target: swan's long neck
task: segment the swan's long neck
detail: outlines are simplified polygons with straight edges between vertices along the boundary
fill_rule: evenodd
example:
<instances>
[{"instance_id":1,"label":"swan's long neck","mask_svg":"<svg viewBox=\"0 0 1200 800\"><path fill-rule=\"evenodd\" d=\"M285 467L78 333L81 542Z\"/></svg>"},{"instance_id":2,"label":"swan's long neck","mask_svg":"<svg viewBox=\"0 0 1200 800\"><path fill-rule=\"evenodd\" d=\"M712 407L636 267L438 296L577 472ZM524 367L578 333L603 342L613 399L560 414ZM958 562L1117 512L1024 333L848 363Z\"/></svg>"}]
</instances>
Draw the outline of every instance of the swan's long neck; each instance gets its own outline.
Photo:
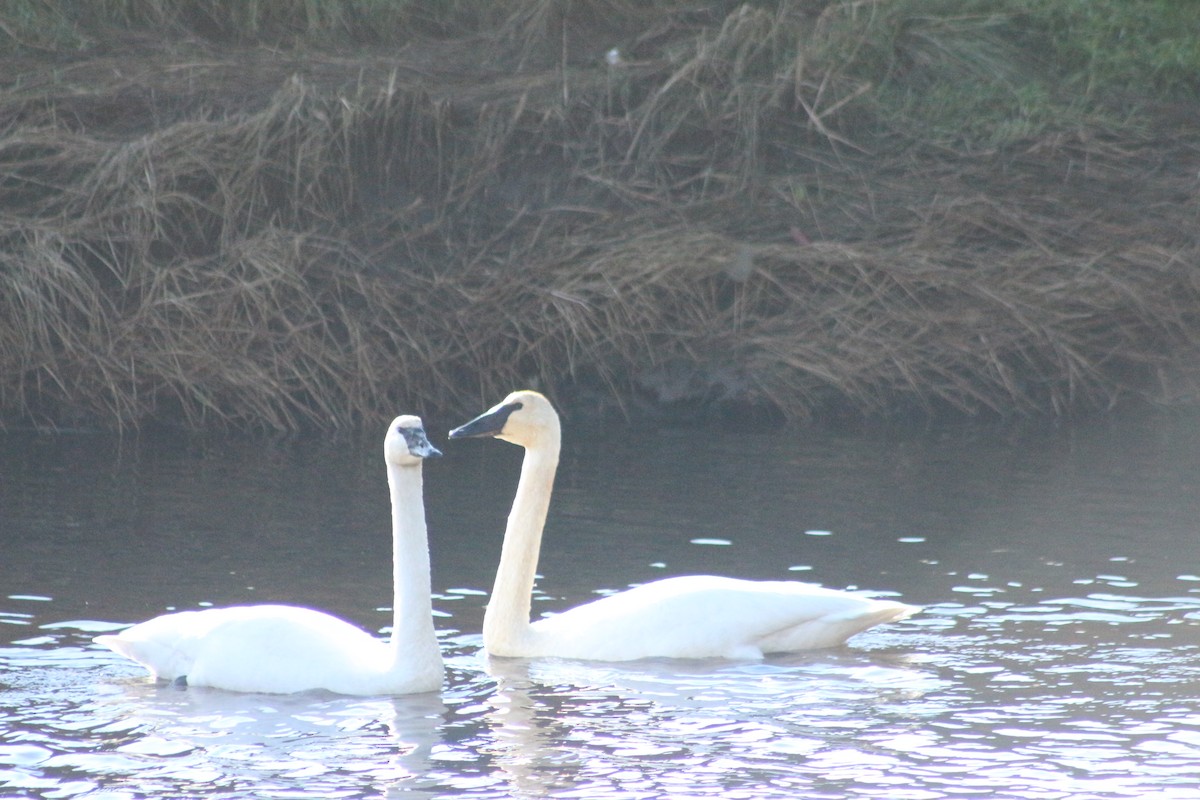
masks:
<instances>
[{"instance_id":1,"label":"swan's long neck","mask_svg":"<svg viewBox=\"0 0 1200 800\"><path fill-rule=\"evenodd\" d=\"M440 659L432 617L430 561L422 488L422 470L420 466L399 466L388 464L388 479L391 495L393 530L393 624L390 643L393 668L403 664L412 665L424 649L427 657Z\"/></svg>"},{"instance_id":2,"label":"swan's long neck","mask_svg":"<svg viewBox=\"0 0 1200 800\"><path fill-rule=\"evenodd\" d=\"M527 448L516 493L507 523L498 570L483 622L484 646L495 655L518 654L513 648L531 636L530 623L531 603L542 535L550 501L559 457L560 443L558 432L554 431L544 442Z\"/></svg>"}]
</instances>

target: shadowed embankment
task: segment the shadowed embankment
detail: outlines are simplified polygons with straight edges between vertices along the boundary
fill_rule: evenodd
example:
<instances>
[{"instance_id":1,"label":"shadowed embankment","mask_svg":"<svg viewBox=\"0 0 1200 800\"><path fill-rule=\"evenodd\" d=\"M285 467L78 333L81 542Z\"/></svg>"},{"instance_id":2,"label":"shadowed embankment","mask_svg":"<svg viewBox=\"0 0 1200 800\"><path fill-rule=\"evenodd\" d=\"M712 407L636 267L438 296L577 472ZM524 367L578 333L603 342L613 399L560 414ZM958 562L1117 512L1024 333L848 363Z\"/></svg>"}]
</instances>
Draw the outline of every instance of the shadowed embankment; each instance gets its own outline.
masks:
<instances>
[{"instance_id":1,"label":"shadowed embankment","mask_svg":"<svg viewBox=\"0 0 1200 800\"><path fill-rule=\"evenodd\" d=\"M1010 16L930 15L921 4L809 2L754 6L723 3L509 2L460 36L414 24L400 43L270 48L224 35L203 38L173 17L156 39L134 25L75 53L28 45L9 52L0 112L0 414L9 424L135 426L156 423L279 429L349 427L402 410L463 415L521 386L538 386L578 412L704 418L735 411L769 420L921 414L1075 414L1131 400L1193 402L1200 329L1200 249L1197 242L1197 106L1144 104L1098 99L1043 98L1035 109L1017 88L1047 84L1025 60L1038 42ZM953 80L996 95L957 105L936 98Z\"/></svg>"}]
</instances>

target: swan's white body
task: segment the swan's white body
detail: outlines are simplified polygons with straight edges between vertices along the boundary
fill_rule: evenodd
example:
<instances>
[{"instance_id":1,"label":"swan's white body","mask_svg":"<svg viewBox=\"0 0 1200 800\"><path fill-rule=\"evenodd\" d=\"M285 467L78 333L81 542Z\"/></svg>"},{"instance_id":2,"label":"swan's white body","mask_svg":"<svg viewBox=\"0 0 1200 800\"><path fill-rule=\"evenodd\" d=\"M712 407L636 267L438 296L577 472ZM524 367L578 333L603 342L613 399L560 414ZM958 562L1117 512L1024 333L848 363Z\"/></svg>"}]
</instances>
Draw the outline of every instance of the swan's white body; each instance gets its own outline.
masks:
<instances>
[{"instance_id":1,"label":"swan's white body","mask_svg":"<svg viewBox=\"0 0 1200 800\"><path fill-rule=\"evenodd\" d=\"M550 403L537 392L517 391L487 412L450 433L451 438L493 436L526 448L520 479L505 533L500 563L483 624L484 647L492 656L557 657L610 661L660 657L757 659L768 653L788 652L837 646L856 633L881 623L901 619L919 610L912 606L791 581L754 581L712 576L675 577L645 584L530 623L531 602L541 539L558 462L561 439L559 418Z\"/></svg>"},{"instance_id":2,"label":"swan's white body","mask_svg":"<svg viewBox=\"0 0 1200 800\"><path fill-rule=\"evenodd\" d=\"M392 422L384 446L392 501L394 577L393 624L390 641L384 642L361 629L321 611L285 605L253 605L164 614L115 634L96 637L95 641L147 667L152 678L242 692L290 693L317 689L352 695L405 694L440 690L443 676L443 663L432 620L429 554L422 494L422 458L441 454L427 442L419 417L401 416Z\"/></svg>"}]
</instances>

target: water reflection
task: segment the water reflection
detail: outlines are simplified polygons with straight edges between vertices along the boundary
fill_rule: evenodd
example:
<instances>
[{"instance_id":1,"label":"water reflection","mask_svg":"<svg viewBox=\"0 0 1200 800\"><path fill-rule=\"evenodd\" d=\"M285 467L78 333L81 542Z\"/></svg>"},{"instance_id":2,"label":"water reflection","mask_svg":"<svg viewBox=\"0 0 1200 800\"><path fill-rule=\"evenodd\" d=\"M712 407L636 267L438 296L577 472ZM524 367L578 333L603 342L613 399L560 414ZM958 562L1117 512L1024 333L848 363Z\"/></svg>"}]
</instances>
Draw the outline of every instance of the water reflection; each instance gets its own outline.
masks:
<instances>
[{"instance_id":1,"label":"water reflection","mask_svg":"<svg viewBox=\"0 0 1200 800\"><path fill-rule=\"evenodd\" d=\"M479 625L520 454L498 446L458 449L427 474L436 607L450 671L442 697L363 698L245 695L147 685L135 666L89 644L95 633L166 610L215 603L284 601L316 605L375 630L387 624L388 505L375 443L141 442L0 439L0 525L0 795L23 797L653 797L1076 798L1192 798L1200 762L1200 491L1200 423L1181 417L1012 435L846 437L806 433L757 437L638 430L570 440L547 533L537 609L562 609L635 581L693 572L817 580L837 588L887 589L928 608L921 616L859 635L848 648L747 663L654 661L626 665L487 659L479 654Z\"/></svg>"},{"instance_id":2,"label":"water reflection","mask_svg":"<svg viewBox=\"0 0 1200 800\"><path fill-rule=\"evenodd\" d=\"M904 658L829 653L760 663L722 664L655 661L616 666L554 660L536 661L490 659L488 669L500 679L486 714L498 763L514 786L533 797L568 791L580 796L614 797L647 789L670 795L726 795L744 788L748 778L762 783L759 796L770 786L791 795L805 784L795 758L820 752L846 722L877 713L882 708L921 696L940 683L929 673L902 665Z\"/></svg>"},{"instance_id":3,"label":"water reflection","mask_svg":"<svg viewBox=\"0 0 1200 800\"><path fill-rule=\"evenodd\" d=\"M240 695L211 690L149 684L131 669L89 647L61 645L51 650L17 647L0 650L7 697L21 697L21 707L7 707L3 725L5 744L0 747L0 779L7 789L61 796L90 796L101 787L119 787L121 791L104 797L219 796L222 792L285 796L337 797L350 785L381 791L416 780L428 770L430 753L437 741L446 708L437 694L363 700L316 693L290 696Z\"/></svg>"},{"instance_id":4,"label":"water reflection","mask_svg":"<svg viewBox=\"0 0 1200 800\"><path fill-rule=\"evenodd\" d=\"M57 627L0 650L6 697L0 748L0 778L8 792L87 797L107 787L122 796L413 796L542 797L711 796L786 797L820 795L881 797L1187 797L1200 762L1199 653L1196 645L1148 644L1200 609L1200 598L1127 600L1122 616L1097 620L1087 597L1050 600L1029 607L1062 617L1063 627L1050 631L1030 612L946 605L915 621L860 637L856 647L749 663L643 662L627 665L488 659L479 654L475 635L447 639L451 678L443 697L344 698L327 695L257 696L149 685L126 663L83 644L94 626Z\"/></svg>"}]
</instances>

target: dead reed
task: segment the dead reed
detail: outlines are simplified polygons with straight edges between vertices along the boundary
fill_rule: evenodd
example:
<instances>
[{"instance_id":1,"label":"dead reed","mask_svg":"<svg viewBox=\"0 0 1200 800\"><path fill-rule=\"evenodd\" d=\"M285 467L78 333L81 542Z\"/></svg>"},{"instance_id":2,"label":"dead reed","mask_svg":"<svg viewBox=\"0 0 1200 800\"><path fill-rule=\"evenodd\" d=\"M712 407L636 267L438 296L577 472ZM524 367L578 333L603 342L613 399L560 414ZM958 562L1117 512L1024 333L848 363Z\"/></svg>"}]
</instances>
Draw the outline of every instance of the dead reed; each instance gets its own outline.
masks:
<instances>
[{"instance_id":1,"label":"dead reed","mask_svg":"<svg viewBox=\"0 0 1200 800\"><path fill-rule=\"evenodd\" d=\"M140 68L102 74L83 92L80 67L64 67L60 81L10 86L0 106L0 418L49 426L83 423L124 428L148 423L280 429L347 427L405 408L427 414L464 413L518 386L537 385L586 410L700 415L759 408L789 419L834 415L1075 413L1137 398L1195 399L1179 376L1195 374L1200 338L1200 253L1195 242L1197 144L1180 127L1155 140L1102 128L1048 130L990 150L903 139L881 116L873 63L891 4L786 2L764 7L669 3L638 7L625 27L610 20L618 3L519 3L496 38L411 44L399 57L269 59L221 99L216 88L236 70L221 54L152 53ZM109 111L129 94L167 99L124 118ZM953 47L987 30L956 22ZM603 58L612 41L623 42L615 65Z\"/></svg>"}]
</instances>

